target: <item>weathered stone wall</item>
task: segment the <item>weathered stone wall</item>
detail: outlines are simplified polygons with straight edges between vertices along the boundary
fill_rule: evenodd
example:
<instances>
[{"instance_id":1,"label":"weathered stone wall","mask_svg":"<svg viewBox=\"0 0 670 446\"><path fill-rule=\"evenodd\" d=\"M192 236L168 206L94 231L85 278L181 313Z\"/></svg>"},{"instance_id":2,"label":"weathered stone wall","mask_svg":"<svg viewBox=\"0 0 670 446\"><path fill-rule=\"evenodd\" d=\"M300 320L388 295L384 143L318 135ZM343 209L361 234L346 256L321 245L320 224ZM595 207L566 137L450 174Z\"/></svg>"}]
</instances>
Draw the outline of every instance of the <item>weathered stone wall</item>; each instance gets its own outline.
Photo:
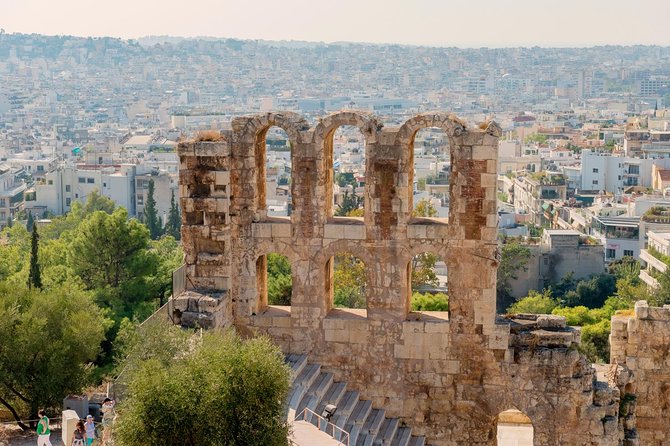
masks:
<instances>
[{"instance_id":1,"label":"weathered stone wall","mask_svg":"<svg viewBox=\"0 0 670 446\"><path fill-rule=\"evenodd\" d=\"M291 113L273 113L234 119L231 131L222 132L222 141L179 144L187 292L174 305L183 322L217 326L232 320L238 331L268 333L287 353L304 353L393 416L401 417L434 445L494 445L497 414L513 408L523 411L534 424L536 445L618 445L621 434L618 425L619 390L597 379L594 370L576 349L580 334L559 319L497 320L495 310L497 226L496 199L496 170L499 127L493 122L469 129L454 116L438 113L414 116L399 128L386 128L372 115L345 111L325 117L312 129L301 116ZM449 219L412 218L413 139L418 129L440 127L449 136L452 165ZM361 219L332 217L332 137L340 125L358 126L366 140L365 218ZM295 210L290 218L268 218L265 205L265 134L271 126L279 126L287 132L292 146L292 195ZM450 313L410 312L410 261L414 255L425 252L437 253L448 264ZM340 252L352 252L367 265L366 310L333 309L331 257ZM272 251L286 256L292 264L293 295L291 307L267 306L264 256Z\"/></svg>"},{"instance_id":2,"label":"weathered stone wall","mask_svg":"<svg viewBox=\"0 0 670 446\"><path fill-rule=\"evenodd\" d=\"M622 401L623 412L627 415L627 427L639 440L639 444L645 446L670 446L670 305L662 308L651 307L644 301L638 301L635 306L634 314L630 316L613 316L610 339L611 351L611 361L627 368L631 374L630 382L624 387Z\"/></svg>"}]
</instances>

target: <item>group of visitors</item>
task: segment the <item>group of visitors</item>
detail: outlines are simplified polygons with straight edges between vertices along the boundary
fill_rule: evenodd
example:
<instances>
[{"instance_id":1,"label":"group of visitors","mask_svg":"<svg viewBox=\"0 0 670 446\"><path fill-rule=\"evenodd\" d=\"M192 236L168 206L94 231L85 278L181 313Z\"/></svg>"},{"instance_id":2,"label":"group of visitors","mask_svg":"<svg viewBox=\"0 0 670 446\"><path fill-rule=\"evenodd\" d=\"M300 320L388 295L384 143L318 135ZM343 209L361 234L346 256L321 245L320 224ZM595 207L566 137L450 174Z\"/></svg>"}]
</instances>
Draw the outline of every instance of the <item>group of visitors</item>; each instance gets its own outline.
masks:
<instances>
[{"instance_id":1,"label":"group of visitors","mask_svg":"<svg viewBox=\"0 0 670 446\"><path fill-rule=\"evenodd\" d=\"M87 415L86 420L78 420L70 442L67 446L91 446L96 438L96 426L92 415ZM114 401L109 398L105 398L101 408L103 429L101 446L107 446L110 444L111 430L111 425L114 418ZM37 446L51 446L49 420L44 410L38 411L39 419L37 426L37 436L38 434Z\"/></svg>"}]
</instances>

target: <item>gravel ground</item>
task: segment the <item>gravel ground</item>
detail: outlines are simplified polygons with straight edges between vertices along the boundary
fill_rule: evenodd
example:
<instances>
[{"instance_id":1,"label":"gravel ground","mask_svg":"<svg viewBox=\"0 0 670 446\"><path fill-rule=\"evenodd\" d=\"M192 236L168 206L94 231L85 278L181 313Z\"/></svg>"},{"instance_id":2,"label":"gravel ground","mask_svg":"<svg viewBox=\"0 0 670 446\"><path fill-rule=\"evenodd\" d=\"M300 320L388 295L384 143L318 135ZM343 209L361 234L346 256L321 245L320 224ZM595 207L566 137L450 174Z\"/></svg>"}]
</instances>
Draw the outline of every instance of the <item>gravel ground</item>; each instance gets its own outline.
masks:
<instances>
[{"instance_id":1,"label":"gravel ground","mask_svg":"<svg viewBox=\"0 0 670 446\"><path fill-rule=\"evenodd\" d=\"M37 442L37 436L33 433L27 434L15 429L4 429L0 428L0 445L15 446L36 446ZM53 430L51 434L51 440L52 446L63 446L61 439L61 430Z\"/></svg>"}]
</instances>

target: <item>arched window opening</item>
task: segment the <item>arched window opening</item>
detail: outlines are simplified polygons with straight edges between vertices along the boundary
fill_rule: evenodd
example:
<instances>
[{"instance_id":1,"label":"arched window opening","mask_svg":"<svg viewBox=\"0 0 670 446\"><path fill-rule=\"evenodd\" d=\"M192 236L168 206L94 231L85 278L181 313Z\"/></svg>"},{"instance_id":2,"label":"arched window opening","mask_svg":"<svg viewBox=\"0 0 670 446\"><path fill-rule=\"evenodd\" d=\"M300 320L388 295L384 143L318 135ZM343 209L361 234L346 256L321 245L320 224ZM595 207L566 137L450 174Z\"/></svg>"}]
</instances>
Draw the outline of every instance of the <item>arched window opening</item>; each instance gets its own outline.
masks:
<instances>
[{"instance_id":1,"label":"arched window opening","mask_svg":"<svg viewBox=\"0 0 670 446\"><path fill-rule=\"evenodd\" d=\"M534 431L531 420L521 411L515 409L511 409L500 413L497 418L496 436L497 440L497 446L532 446L534 438Z\"/></svg>"},{"instance_id":2,"label":"arched window opening","mask_svg":"<svg viewBox=\"0 0 670 446\"><path fill-rule=\"evenodd\" d=\"M424 252L413 257L408 266L408 276L411 293L410 309L413 311L435 311L444 312L448 311L448 277L446 264L440 256L430 252Z\"/></svg>"},{"instance_id":3,"label":"arched window opening","mask_svg":"<svg viewBox=\"0 0 670 446\"><path fill-rule=\"evenodd\" d=\"M329 204L329 216L342 217L363 217L364 207L366 174L365 170L366 156L366 141L360 130L354 126L343 125L337 128L327 142L326 152L330 152L330 162L328 167L333 170L329 182L332 192L332 200Z\"/></svg>"},{"instance_id":4,"label":"arched window opening","mask_svg":"<svg viewBox=\"0 0 670 446\"><path fill-rule=\"evenodd\" d=\"M442 129L430 127L421 129L415 134L410 147L410 187L412 199L412 217L439 217L444 218L448 217L449 195L449 179L451 172L450 148L448 135ZM429 210L425 206L429 204Z\"/></svg>"},{"instance_id":5,"label":"arched window opening","mask_svg":"<svg viewBox=\"0 0 670 446\"><path fill-rule=\"evenodd\" d=\"M332 303L331 307L340 308L363 309L367 309L366 287L367 289L367 271L365 263L359 258L349 252L341 252L330 258L326 265L326 284L331 288L327 291L327 295L332 299Z\"/></svg>"},{"instance_id":6,"label":"arched window opening","mask_svg":"<svg viewBox=\"0 0 670 446\"><path fill-rule=\"evenodd\" d=\"M268 306L290 306L292 297L292 273L290 261L287 257L277 253L269 253L266 255L260 256L257 261L257 289L259 294L260 308L264 308Z\"/></svg>"},{"instance_id":7,"label":"arched window opening","mask_svg":"<svg viewBox=\"0 0 670 446\"><path fill-rule=\"evenodd\" d=\"M259 190L259 195L264 196L264 202L259 203L260 208L265 207L268 216L290 216L292 211L292 196L291 192L292 174L292 168L291 145L287 134L283 129L273 126L266 131L264 141L264 163L262 167L263 172L259 172L259 181L263 182ZM266 192L261 194L261 189Z\"/></svg>"}]
</instances>

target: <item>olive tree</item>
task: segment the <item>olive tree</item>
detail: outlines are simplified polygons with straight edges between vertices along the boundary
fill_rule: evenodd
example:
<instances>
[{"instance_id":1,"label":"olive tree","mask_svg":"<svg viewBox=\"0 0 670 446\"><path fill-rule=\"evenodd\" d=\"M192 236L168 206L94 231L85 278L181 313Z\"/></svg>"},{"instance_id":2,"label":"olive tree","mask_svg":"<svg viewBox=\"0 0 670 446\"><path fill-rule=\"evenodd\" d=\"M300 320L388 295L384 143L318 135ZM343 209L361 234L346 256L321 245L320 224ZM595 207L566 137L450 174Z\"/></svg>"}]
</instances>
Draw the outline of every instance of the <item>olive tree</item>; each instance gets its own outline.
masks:
<instances>
[{"instance_id":1,"label":"olive tree","mask_svg":"<svg viewBox=\"0 0 670 446\"><path fill-rule=\"evenodd\" d=\"M210 331L201 335L157 323L153 328L141 328L148 331L139 336L143 340L130 350L124 374L127 385L126 398L119 406L114 436L116 444L123 446L142 446L148 444L158 444L171 446L246 445L284 446L288 444L288 428L284 414L284 403L288 394L290 373L278 348L265 338L243 340L232 332Z\"/></svg>"}]
</instances>

